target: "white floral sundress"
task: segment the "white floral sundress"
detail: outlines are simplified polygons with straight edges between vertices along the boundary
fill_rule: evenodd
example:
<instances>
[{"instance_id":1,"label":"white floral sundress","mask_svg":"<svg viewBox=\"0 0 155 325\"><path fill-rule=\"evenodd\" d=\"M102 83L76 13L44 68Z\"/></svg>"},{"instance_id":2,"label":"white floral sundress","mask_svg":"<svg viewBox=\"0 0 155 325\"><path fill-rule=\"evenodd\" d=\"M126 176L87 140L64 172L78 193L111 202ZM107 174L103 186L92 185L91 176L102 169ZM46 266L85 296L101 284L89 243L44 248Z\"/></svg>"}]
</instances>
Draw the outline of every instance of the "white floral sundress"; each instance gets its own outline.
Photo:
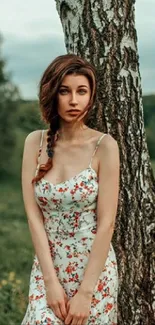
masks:
<instances>
[{"instance_id":1,"label":"white floral sundress","mask_svg":"<svg viewBox=\"0 0 155 325\"><path fill-rule=\"evenodd\" d=\"M53 184L43 178L34 185L34 191L36 200L43 213L45 229L48 239L51 255L58 278L68 297L73 297L78 290L83 278L84 271L86 267L93 242L96 234L97 222L97 216L96 212L98 191L98 177L95 171L91 166L91 162L101 140L105 134L103 134L98 140L89 165L87 168L68 180L58 184ZM115 253L111 242L110 247L105 265L94 290L92 300L89 319L86 325L117 325L117 307L118 277L117 262ZM47 305L43 275L36 255L35 254L30 278L29 297L29 302L26 313L21 325L65 325L53 312ZM37 169L38 171L43 140L43 131L42 132Z\"/></svg>"}]
</instances>

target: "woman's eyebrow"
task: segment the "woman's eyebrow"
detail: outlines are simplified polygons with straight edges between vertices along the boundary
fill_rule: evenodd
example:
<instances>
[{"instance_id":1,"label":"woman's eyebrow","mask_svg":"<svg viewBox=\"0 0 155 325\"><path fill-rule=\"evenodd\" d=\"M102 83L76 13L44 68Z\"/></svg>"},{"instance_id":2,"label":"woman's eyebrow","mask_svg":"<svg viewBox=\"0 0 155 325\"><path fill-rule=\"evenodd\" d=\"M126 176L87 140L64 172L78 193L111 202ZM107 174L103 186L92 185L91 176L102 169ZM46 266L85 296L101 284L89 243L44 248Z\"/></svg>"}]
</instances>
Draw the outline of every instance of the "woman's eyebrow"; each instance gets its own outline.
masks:
<instances>
[{"instance_id":1,"label":"woman's eyebrow","mask_svg":"<svg viewBox=\"0 0 155 325\"><path fill-rule=\"evenodd\" d=\"M79 86L78 87L78 88L83 87L89 88L88 87L87 85L81 85Z\"/></svg>"},{"instance_id":2,"label":"woman's eyebrow","mask_svg":"<svg viewBox=\"0 0 155 325\"><path fill-rule=\"evenodd\" d=\"M83 87L89 88L88 87L87 85L86 85L79 85L78 88ZM69 86L65 85L64 86L63 84L59 87L70 88Z\"/></svg>"}]
</instances>

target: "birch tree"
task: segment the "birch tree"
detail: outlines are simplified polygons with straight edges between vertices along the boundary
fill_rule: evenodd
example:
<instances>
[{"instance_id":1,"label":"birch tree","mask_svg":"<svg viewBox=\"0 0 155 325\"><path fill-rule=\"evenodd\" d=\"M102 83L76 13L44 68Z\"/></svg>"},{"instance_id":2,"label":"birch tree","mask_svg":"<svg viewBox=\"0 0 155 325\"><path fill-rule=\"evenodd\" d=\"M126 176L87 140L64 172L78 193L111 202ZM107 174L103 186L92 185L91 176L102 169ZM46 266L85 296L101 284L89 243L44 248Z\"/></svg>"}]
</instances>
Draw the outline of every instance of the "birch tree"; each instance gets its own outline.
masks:
<instances>
[{"instance_id":1,"label":"birch tree","mask_svg":"<svg viewBox=\"0 0 155 325\"><path fill-rule=\"evenodd\" d=\"M135 0L56 0L56 5L62 24L67 52L77 54L89 60L97 68L98 88L98 94L96 104L92 111L92 115L88 125L93 128L103 132L109 132L117 141L120 149L121 169L119 204L113 241L118 263L119 275L118 320L120 325L154 325L153 308L155 304L155 282L153 282L154 248L154 238L153 240L155 217L154 209L155 199L155 184L146 142L146 136L143 119L143 111L141 81L139 69L139 58L137 48L137 35L135 27Z\"/></svg>"}]
</instances>

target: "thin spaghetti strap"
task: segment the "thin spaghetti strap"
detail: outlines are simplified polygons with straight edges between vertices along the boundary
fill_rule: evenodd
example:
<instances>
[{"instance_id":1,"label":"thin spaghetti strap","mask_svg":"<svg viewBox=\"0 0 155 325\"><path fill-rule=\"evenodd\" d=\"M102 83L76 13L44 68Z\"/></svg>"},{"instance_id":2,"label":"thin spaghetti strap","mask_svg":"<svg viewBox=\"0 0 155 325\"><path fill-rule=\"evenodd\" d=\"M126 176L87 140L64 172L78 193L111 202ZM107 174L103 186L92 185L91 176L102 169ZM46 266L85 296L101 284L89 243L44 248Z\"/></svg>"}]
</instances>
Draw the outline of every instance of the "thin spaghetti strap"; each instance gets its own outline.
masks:
<instances>
[{"instance_id":1,"label":"thin spaghetti strap","mask_svg":"<svg viewBox=\"0 0 155 325\"><path fill-rule=\"evenodd\" d=\"M102 140L102 139L106 134L107 133L103 134L102 134L100 138L99 136L99 138L96 145L95 149L91 157L90 164L89 163L89 168L93 168L91 166L92 160L96 152L101 140Z\"/></svg>"},{"instance_id":2,"label":"thin spaghetti strap","mask_svg":"<svg viewBox=\"0 0 155 325\"><path fill-rule=\"evenodd\" d=\"M44 134L44 130L41 131L41 136L39 150L37 160L37 166L35 175L36 177L40 166L40 161L42 149L43 141Z\"/></svg>"}]
</instances>

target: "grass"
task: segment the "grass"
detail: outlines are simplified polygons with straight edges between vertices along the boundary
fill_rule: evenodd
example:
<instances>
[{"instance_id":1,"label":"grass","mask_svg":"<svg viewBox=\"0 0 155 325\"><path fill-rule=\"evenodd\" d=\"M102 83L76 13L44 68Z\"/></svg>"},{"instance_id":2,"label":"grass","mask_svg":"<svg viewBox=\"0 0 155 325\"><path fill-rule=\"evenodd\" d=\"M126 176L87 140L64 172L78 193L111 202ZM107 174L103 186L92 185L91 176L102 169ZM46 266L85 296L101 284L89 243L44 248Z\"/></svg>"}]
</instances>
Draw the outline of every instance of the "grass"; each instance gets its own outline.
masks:
<instances>
[{"instance_id":1,"label":"grass","mask_svg":"<svg viewBox=\"0 0 155 325\"><path fill-rule=\"evenodd\" d=\"M9 184L5 182L0 189L1 202L0 207L0 220L1 224L0 231L0 245L1 249L0 258L1 261L0 266L0 307L1 311L0 316L0 325L17 325L21 323L28 301L29 280L33 259L33 249L30 235L28 227L27 220L25 215L21 190L19 183L10 182Z\"/></svg>"},{"instance_id":2,"label":"grass","mask_svg":"<svg viewBox=\"0 0 155 325\"><path fill-rule=\"evenodd\" d=\"M29 232L26 215L25 214L21 190L18 183L5 183L0 189L1 204L0 205L0 220L1 224L0 233L1 259L4 262L0 264L0 275L1 277L7 272L14 270L20 276L24 276L30 269L30 260L32 260L33 255L33 251L30 234Z\"/></svg>"}]
</instances>

